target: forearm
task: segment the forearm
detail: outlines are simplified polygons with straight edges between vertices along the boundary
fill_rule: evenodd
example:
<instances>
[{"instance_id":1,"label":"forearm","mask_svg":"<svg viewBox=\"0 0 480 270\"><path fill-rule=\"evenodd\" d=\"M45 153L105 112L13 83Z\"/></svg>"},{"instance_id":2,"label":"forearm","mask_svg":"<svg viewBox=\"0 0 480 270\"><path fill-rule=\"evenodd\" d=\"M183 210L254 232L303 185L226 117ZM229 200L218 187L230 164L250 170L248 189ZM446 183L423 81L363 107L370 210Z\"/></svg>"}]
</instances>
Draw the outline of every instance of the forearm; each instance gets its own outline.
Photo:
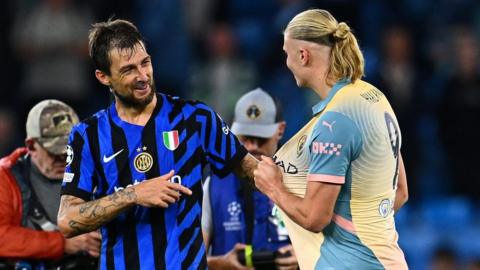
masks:
<instances>
[{"instance_id":1,"label":"forearm","mask_svg":"<svg viewBox=\"0 0 480 270\"><path fill-rule=\"evenodd\" d=\"M309 207L303 198L296 196L288 191L283 187L277 190L271 199L277 206L281 208L290 219L302 227L308 230L313 231L320 231L324 228L323 224L320 229L317 223L315 225L311 215L321 215L321 212L315 211L316 207Z\"/></svg>"},{"instance_id":2,"label":"forearm","mask_svg":"<svg viewBox=\"0 0 480 270\"><path fill-rule=\"evenodd\" d=\"M134 187L129 187L97 200L85 202L78 198L67 195L62 196L60 208L58 216L58 225L61 232L67 237L72 237L87 232L93 231L111 220L126 209L135 204L136 196Z\"/></svg>"},{"instance_id":3,"label":"forearm","mask_svg":"<svg viewBox=\"0 0 480 270\"><path fill-rule=\"evenodd\" d=\"M249 180L252 183L254 183L254 176L253 171L256 169L259 162L254 156L248 153L243 159L238 166L235 167L235 174L241 178L245 178Z\"/></svg>"},{"instance_id":4,"label":"forearm","mask_svg":"<svg viewBox=\"0 0 480 270\"><path fill-rule=\"evenodd\" d=\"M394 211L397 212L408 200L408 187L406 173L404 165L402 156L400 154L399 167L398 183L397 185L396 194L394 204Z\"/></svg>"},{"instance_id":5,"label":"forearm","mask_svg":"<svg viewBox=\"0 0 480 270\"><path fill-rule=\"evenodd\" d=\"M397 212L408 200L408 192L407 194L404 190L398 189L397 189L395 198L394 203L394 211Z\"/></svg>"},{"instance_id":6,"label":"forearm","mask_svg":"<svg viewBox=\"0 0 480 270\"><path fill-rule=\"evenodd\" d=\"M326 184L315 182L308 182L307 191L303 199L289 192L284 185L278 185L270 197L275 204L279 207L296 223L305 229L314 232L320 232L331 222L334 211L334 206L340 190L341 186L337 185Z\"/></svg>"}]
</instances>

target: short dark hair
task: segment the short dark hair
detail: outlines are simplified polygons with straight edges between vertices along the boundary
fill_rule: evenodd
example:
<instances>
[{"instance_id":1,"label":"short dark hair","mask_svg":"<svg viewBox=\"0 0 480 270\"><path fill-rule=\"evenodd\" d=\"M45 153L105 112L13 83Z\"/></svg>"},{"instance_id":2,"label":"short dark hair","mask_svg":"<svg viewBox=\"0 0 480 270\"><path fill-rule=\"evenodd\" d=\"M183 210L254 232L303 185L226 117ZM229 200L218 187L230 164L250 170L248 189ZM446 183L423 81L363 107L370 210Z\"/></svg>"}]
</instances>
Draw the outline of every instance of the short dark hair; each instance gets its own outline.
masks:
<instances>
[{"instance_id":1,"label":"short dark hair","mask_svg":"<svg viewBox=\"0 0 480 270\"><path fill-rule=\"evenodd\" d=\"M111 62L109 54L110 50L115 49L123 50L126 49L134 49L136 45L140 43L144 46L145 45L145 41L135 25L129 21L118 19L114 20L110 19L107 21L93 24L89 34L89 54L96 69L98 69L109 75L110 75L110 68Z\"/></svg>"}]
</instances>

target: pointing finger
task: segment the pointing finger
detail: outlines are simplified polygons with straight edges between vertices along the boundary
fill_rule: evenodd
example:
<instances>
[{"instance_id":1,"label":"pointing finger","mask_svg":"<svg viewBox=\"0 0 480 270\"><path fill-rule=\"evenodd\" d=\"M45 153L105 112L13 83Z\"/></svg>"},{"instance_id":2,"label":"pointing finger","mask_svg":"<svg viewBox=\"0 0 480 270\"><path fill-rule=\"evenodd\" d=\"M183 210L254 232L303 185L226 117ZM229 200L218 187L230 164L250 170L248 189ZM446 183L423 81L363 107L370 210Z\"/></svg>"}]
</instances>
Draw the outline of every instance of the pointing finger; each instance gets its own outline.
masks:
<instances>
[{"instance_id":1,"label":"pointing finger","mask_svg":"<svg viewBox=\"0 0 480 270\"><path fill-rule=\"evenodd\" d=\"M175 185L174 188L179 191L187 195L191 195L192 193L192 191L186 187L180 184L173 184Z\"/></svg>"}]
</instances>

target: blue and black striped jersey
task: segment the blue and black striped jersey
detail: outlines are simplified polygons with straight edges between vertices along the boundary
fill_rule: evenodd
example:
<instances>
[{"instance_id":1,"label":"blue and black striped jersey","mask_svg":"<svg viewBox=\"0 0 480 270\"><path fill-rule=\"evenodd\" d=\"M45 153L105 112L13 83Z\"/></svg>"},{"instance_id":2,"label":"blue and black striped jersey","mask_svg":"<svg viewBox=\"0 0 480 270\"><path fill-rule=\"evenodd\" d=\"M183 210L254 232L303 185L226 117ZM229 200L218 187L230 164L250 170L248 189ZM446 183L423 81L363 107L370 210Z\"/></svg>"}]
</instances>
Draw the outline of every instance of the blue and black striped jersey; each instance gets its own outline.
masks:
<instances>
[{"instance_id":1,"label":"blue and black striped jersey","mask_svg":"<svg viewBox=\"0 0 480 270\"><path fill-rule=\"evenodd\" d=\"M132 207L101 228L102 238L100 269L206 269L206 260L200 223L202 195L202 169L207 163L220 175L227 175L247 152L228 128L221 118L208 106L200 102L183 100L157 93L157 104L151 117L145 126L139 126L122 121L118 115L114 104L75 126L71 132L68 149L67 166L62 187L62 194L72 195L88 201L106 196L126 187L168 173L171 169L175 170L175 176L170 180L180 183L193 191L192 196L182 196L180 200L166 208L148 208L140 206Z\"/></svg>"}]
</instances>

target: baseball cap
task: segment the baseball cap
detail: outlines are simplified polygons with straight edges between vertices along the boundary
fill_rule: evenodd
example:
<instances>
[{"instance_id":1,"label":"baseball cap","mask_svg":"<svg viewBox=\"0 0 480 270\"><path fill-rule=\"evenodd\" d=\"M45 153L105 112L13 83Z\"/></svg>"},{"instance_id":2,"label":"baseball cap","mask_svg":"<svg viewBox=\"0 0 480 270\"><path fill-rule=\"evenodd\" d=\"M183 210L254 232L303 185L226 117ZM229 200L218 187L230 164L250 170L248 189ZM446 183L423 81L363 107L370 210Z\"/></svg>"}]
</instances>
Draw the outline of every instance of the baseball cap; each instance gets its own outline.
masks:
<instances>
[{"instance_id":1,"label":"baseball cap","mask_svg":"<svg viewBox=\"0 0 480 270\"><path fill-rule=\"evenodd\" d=\"M26 127L27 138L34 138L49 152L56 155L65 154L68 141L69 134L74 124L78 123L79 120L77 115L71 107L58 100L51 99L38 102L30 111L27 118Z\"/></svg>"},{"instance_id":2,"label":"baseball cap","mask_svg":"<svg viewBox=\"0 0 480 270\"><path fill-rule=\"evenodd\" d=\"M257 88L243 95L237 102L235 107L234 120L231 129L234 134L266 138L272 137L278 128L280 120L282 120L279 106L269 94L260 88Z\"/></svg>"}]
</instances>

